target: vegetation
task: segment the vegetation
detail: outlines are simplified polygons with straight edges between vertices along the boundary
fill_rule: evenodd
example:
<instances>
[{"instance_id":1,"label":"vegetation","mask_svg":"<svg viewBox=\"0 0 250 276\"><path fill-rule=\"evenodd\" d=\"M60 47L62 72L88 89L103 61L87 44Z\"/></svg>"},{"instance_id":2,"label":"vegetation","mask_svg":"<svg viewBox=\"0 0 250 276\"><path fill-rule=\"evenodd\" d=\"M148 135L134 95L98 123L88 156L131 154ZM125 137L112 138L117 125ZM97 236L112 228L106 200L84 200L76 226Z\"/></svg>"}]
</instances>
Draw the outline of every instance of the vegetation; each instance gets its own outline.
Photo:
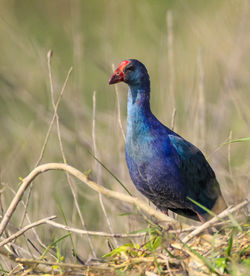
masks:
<instances>
[{"instance_id":1,"label":"vegetation","mask_svg":"<svg viewBox=\"0 0 250 276\"><path fill-rule=\"evenodd\" d=\"M151 101L153 111L161 121L198 146L207 156L215 171L228 205L236 205L249 197L249 169L250 161L249 132L250 122L249 99L250 6L248 0L172 1L131 1L112 0L74 1L19 1L11 0L1 3L0 16L1 55L0 72L0 95L1 211L4 215L21 184L32 170L41 164L53 162L67 163L85 173L86 183L92 180L110 190L140 198L151 209L155 210L134 187L129 177L125 162L123 133L126 129L126 86L115 90L107 84L112 71L112 64L117 65L122 59L135 58L142 60L150 72L152 87ZM213 227L195 236L188 242L183 239L197 227L192 222L178 217L181 225L174 221L159 224L159 219L136 205L121 199L98 194L78 179L63 171L50 171L39 175L27 189L7 225L0 242L30 224L55 215L57 220L43 220L41 226L29 230L0 248L0 268L3 274L42 273L74 273L82 271L90 275L187 275L249 275L249 221L245 218L250 207L246 205L238 211L214 222ZM74 229L83 231L80 236Z\"/></svg>"}]
</instances>

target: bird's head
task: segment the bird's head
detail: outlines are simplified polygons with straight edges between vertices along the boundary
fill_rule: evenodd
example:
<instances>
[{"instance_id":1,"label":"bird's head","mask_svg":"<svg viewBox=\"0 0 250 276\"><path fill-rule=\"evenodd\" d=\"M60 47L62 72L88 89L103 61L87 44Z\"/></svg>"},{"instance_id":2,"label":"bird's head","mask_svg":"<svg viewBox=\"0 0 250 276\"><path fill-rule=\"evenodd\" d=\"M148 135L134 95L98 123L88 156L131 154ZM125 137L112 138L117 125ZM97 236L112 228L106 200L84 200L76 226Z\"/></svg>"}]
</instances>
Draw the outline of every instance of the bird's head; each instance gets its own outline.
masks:
<instances>
[{"instance_id":1,"label":"bird's head","mask_svg":"<svg viewBox=\"0 0 250 276\"><path fill-rule=\"evenodd\" d=\"M109 84L114 84L120 82L124 82L128 84L128 85L137 86L142 86L146 84L149 84L149 76L146 67L139 61L135 59L129 59L121 62L117 68L112 75L109 81Z\"/></svg>"}]
</instances>

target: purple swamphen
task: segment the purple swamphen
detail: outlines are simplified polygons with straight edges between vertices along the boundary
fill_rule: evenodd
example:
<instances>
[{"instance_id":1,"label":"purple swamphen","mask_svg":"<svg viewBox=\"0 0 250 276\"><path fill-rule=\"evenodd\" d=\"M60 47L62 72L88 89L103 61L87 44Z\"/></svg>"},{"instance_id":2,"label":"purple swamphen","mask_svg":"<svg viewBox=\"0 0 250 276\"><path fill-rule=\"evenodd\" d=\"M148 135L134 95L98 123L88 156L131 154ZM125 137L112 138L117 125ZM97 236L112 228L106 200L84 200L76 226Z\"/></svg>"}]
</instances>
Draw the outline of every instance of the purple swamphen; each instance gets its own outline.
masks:
<instances>
[{"instance_id":1,"label":"purple swamphen","mask_svg":"<svg viewBox=\"0 0 250 276\"><path fill-rule=\"evenodd\" d=\"M215 174L202 153L199 149L165 126L152 114L150 107L150 79L147 70L143 64L137 60L133 59L129 59L121 62L109 80L109 84L114 84L120 82L124 82L128 84L127 121L126 146L125 147L127 164L131 178L137 189L152 202L163 212L167 214L169 210L186 217L203 222L208 218L207 212L192 202L190 198L204 206L208 209L217 212L227 207L221 193Z\"/></svg>"}]
</instances>

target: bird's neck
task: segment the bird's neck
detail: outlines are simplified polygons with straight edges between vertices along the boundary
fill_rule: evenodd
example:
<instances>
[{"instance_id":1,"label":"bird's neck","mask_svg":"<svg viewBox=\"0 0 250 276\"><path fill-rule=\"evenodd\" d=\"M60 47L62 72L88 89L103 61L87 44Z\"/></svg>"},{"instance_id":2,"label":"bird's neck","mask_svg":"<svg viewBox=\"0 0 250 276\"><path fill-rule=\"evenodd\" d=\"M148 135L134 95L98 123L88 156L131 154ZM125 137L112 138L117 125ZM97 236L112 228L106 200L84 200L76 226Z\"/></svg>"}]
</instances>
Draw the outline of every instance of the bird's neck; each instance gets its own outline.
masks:
<instances>
[{"instance_id":1,"label":"bird's neck","mask_svg":"<svg viewBox=\"0 0 250 276\"><path fill-rule=\"evenodd\" d=\"M129 86L128 96L127 109L127 139L140 136L144 134L149 128L149 121L152 116L152 115L150 107L150 88L149 84L144 86Z\"/></svg>"}]
</instances>

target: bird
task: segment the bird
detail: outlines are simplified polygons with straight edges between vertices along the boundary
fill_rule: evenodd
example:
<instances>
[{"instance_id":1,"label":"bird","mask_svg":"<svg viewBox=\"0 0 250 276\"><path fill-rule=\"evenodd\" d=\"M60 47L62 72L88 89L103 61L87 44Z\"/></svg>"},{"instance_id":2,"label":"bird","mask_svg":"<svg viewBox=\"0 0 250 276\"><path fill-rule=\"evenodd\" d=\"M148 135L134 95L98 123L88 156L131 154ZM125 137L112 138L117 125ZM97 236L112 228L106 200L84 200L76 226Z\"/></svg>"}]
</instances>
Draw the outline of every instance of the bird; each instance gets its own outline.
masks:
<instances>
[{"instance_id":1,"label":"bird","mask_svg":"<svg viewBox=\"0 0 250 276\"><path fill-rule=\"evenodd\" d=\"M221 211L226 208L226 204L222 195L219 184L217 180L214 172L203 154L198 148L188 141L160 122L153 114L150 107L150 78L147 70L143 63L135 59L128 59L121 62L113 73L109 81L110 85L122 82L128 84L127 117L127 124L125 150L126 161L130 176L136 188L147 198L161 211L167 215L169 210L175 213L188 218L199 221L203 223L208 220L209 216L208 210L215 212Z\"/></svg>"}]
</instances>

